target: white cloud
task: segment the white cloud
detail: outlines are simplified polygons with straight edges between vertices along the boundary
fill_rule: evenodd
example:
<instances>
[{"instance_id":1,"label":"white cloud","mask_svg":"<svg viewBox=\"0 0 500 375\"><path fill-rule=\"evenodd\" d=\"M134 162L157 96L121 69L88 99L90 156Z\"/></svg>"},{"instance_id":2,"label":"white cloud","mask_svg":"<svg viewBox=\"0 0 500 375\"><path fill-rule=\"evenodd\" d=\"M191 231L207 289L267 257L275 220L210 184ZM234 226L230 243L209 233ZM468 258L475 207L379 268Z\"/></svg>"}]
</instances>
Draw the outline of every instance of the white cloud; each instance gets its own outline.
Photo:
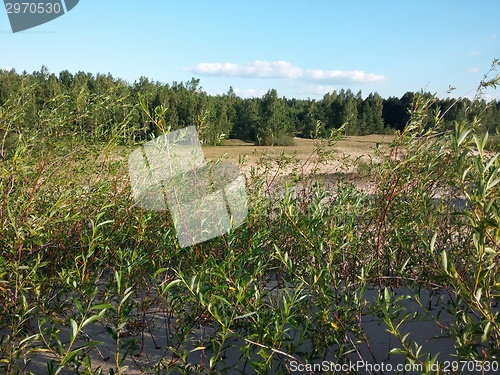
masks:
<instances>
[{"instance_id":1,"label":"white cloud","mask_svg":"<svg viewBox=\"0 0 500 375\"><path fill-rule=\"evenodd\" d=\"M304 73L304 77L309 80L313 81L332 82L340 81L345 82L347 81L360 83L367 82L377 82L385 80L387 78L385 76L376 74L368 73L358 70L349 71L333 70L328 71L322 70L306 70Z\"/></svg>"},{"instance_id":2,"label":"white cloud","mask_svg":"<svg viewBox=\"0 0 500 375\"><path fill-rule=\"evenodd\" d=\"M218 76L243 77L256 78L288 78L295 79L300 77L302 73L300 69L285 61L280 61L270 62L257 60L257 61L244 64L226 63L202 63L198 64L193 67L184 68L184 70L199 74L199 75Z\"/></svg>"},{"instance_id":3,"label":"white cloud","mask_svg":"<svg viewBox=\"0 0 500 375\"><path fill-rule=\"evenodd\" d=\"M338 86L330 85L320 85L308 84L303 86L298 90L300 94L311 95L315 96L319 95L322 96L327 93L330 93L334 91L339 89L339 87Z\"/></svg>"},{"instance_id":4,"label":"white cloud","mask_svg":"<svg viewBox=\"0 0 500 375\"><path fill-rule=\"evenodd\" d=\"M229 63L200 63L191 67L184 68L184 70L200 75L211 76L221 76L251 78L282 78L295 80L300 79L312 82L335 83L341 83L351 82L356 83L377 82L385 80L386 76L370 73L366 73L359 70L346 71L340 70L321 70L309 69L305 70L286 61L276 61L272 62L257 60L257 61L241 64Z\"/></svg>"},{"instance_id":5,"label":"white cloud","mask_svg":"<svg viewBox=\"0 0 500 375\"><path fill-rule=\"evenodd\" d=\"M471 73L475 73L479 72L480 69L476 66L472 66L474 67L470 67L466 69L467 71L467 72Z\"/></svg>"},{"instance_id":6,"label":"white cloud","mask_svg":"<svg viewBox=\"0 0 500 375\"><path fill-rule=\"evenodd\" d=\"M500 92L498 92L491 94L485 93L482 98L486 101L488 102L491 101L496 101L500 100Z\"/></svg>"},{"instance_id":7,"label":"white cloud","mask_svg":"<svg viewBox=\"0 0 500 375\"><path fill-rule=\"evenodd\" d=\"M472 50L469 54L471 55L469 56L478 56L482 54L480 52L476 50Z\"/></svg>"},{"instance_id":8,"label":"white cloud","mask_svg":"<svg viewBox=\"0 0 500 375\"><path fill-rule=\"evenodd\" d=\"M236 95L242 98L248 98L261 97L266 94L266 90L246 89L241 89L235 88L234 91Z\"/></svg>"}]
</instances>

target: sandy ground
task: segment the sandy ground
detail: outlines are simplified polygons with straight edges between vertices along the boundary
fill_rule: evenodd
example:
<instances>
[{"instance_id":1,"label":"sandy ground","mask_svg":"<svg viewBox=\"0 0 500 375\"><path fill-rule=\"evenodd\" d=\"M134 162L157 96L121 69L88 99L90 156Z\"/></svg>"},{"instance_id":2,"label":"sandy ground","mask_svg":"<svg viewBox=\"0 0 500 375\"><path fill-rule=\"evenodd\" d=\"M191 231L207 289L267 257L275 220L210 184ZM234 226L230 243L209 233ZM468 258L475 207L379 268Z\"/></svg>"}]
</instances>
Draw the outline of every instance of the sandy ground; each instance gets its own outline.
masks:
<instances>
[{"instance_id":1,"label":"sandy ground","mask_svg":"<svg viewBox=\"0 0 500 375\"><path fill-rule=\"evenodd\" d=\"M296 152L298 157L302 159L307 158L321 141L317 140L300 138L295 138L292 146L257 146L252 143L233 139L225 140L221 146L203 146L204 153L207 158L217 157L227 153L229 157L229 161L238 162L238 155L248 155L252 159L255 153L258 155L266 153L272 156L278 156L282 150L289 156ZM393 136L383 135L370 135L368 136L349 136L338 141L333 148L340 154L348 154L355 158L359 156L373 153L373 149L377 144L386 145L392 141Z\"/></svg>"},{"instance_id":2,"label":"sandy ground","mask_svg":"<svg viewBox=\"0 0 500 375\"><path fill-rule=\"evenodd\" d=\"M225 162L237 164L243 157L245 161L242 166L242 171L246 173L253 167L257 166L260 160L276 160L283 153L285 157L290 157L294 156L300 161L300 165L310 168L314 165L317 158L315 150L322 141L309 139L295 138L292 146L256 146L252 143L239 140L227 140L220 146L203 146L205 157L208 161L222 157ZM333 150L335 153L334 162L319 169L323 172L331 172L341 166L341 159L348 158L351 162L359 158L366 160L370 157L373 157L375 153L374 149L378 143L383 151L392 140L393 136L377 135L370 135L368 136L350 136L340 140L332 147L325 146L325 150Z\"/></svg>"},{"instance_id":3,"label":"sandy ground","mask_svg":"<svg viewBox=\"0 0 500 375\"><path fill-rule=\"evenodd\" d=\"M422 290L420 296L422 303L431 307L430 314L426 315L423 309L410 299L401 302L405 312L421 313L421 318L403 323L400 328L403 334L409 333L408 338L422 346L421 353L439 354L438 359L440 363L453 360L452 354L454 350L453 341L445 336L434 320L440 313L440 322L445 325L453 321L446 312L444 303L448 300L444 292ZM164 360L169 361L172 357L172 352L166 348L173 344L171 333L174 318L163 312L151 309L146 315L141 327L128 330L124 339L136 338L139 346L123 363L123 374L154 374L154 366ZM389 353L391 349L402 347L398 340L386 331L387 327L379 318L365 311L361 325L368 339L368 345L364 342L359 342L355 351L349 355L351 362L358 365L357 369L359 374L387 374L396 373L396 366L404 363L403 356ZM90 352L94 368L102 367L106 375L114 366L115 343L107 332L105 327L101 322L87 326L84 330L85 334L90 340L103 342ZM191 350L202 343L204 349L193 352L188 356L188 362L194 365L208 365L212 354L209 337L216 331L209 323L195 328L191 336L192 345L186 349ZM243 357L240 349L244 343L243 339L236 337L227 341L228 347L223 351L224 364L234 368L226 374L252 374L256 373ZM47 356L39 354L33 357L26 369L38 374L46 373ZM289 370L297 369L299 364L285 355L275 354L274 360L288 365ZM314 362L318 365L323 363L334 364L336 359L330 351L325 357ZM376 299L380 289L374 288L365 293L363 298L368 301ZM395 297L412 295L406 288L392 289ZM63 328L60 335L67 338L68 330ZM306 344L300 348L306 353L310 347ZM68 370L63 370L60 374L73 374ZM303 371L290 371L297 374L308 373ZM416 374L420 371L411 371L407 374ZM394 371L388 371L391 365ZM320 370L313 373L325 373ZM164 369L159 373L166 373Z\"/></svg>"},{"instance_id":4,"label":"sandy ground","mask_svg":"<svg viewBox=\"0 0 500 375\"><path fill-rule=\"evenodd\" d=\"M296 173L307 175L313 173L322 183L335 184L340 176L354 182L357 187L370 194L374 189L374 183L360 174L358 161L368 164L370 159L377 160L375 149L378 145L382 152L386 151L393 137L384 135L370 135L368 136L350 136L340 140L332 147L328 146L324 141L308 139L295 138L292 146L256 146L252 143L239 140L226 140L222 146L204 146L203 151L207 162L221 158L224 163L238 164L241 172L248 177L253 173L257 174L265 174L271 178L276 174L283 177L289 175L294 168ZM292 161L285 167L277 167L275 161L282 156L298 161L295 165ZM325 162L320 162L316 149L322 144L322 151L327 151L332 153ZM266 162L271 162L272 167L265 167Z\"/></svg>"}]
</instances>

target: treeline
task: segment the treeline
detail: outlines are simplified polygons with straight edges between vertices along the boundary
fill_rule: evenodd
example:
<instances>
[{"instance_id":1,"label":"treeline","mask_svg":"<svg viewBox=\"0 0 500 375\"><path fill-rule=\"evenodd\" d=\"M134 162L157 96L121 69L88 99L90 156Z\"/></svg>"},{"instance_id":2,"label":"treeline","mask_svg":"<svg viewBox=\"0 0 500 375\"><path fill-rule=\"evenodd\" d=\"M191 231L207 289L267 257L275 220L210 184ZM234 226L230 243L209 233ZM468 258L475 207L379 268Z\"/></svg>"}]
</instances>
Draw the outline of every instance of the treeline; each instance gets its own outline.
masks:
<instances>
[{"instance_id":1,"label":"treeline","mask_svg":"<svg viewBox=\"0 0 500 375\"><path fill-rule=\"evenodd\" d=\"M155 82L143 77L131 84L109 75L80 72L73 74L65 70L56 75L43 66L40 71L19 74L12 70L0 70L0 128L21 129L35 129L50 135L79 134L98 140L118 139L123 144L147 139L159 131L152 120L159 116L164 124L172 130L194 125L198 127L201 140L206 144L216 144L225 138L238 138L264 145L289 145L295 136L310 138L323 136L345 124L346 135L363 135L377 133L388 133L404 128L410 116L409 111L416 93L408 92L400 98L392 97L385 99L375 92L363 98L361 91L355 94L349 90L334 91L323 96L322 100L304 99L291 99L279 96L273 88L260 98L243 99L237 96L231 87L224 95L209 95L201 88L199 79L169 84ZM484 129L494 133L500 131L500 102L487 103L483 100L472 102L467 98L458 100L452 98L435 100L432 110L439 116L444 116L445 127L452 127L455 122L483 111ZM144 111L139 104L139 97L144 100L149 110ZM429 116L428 125L433 126L433 119Z\"/></svg>"}]
</instances>

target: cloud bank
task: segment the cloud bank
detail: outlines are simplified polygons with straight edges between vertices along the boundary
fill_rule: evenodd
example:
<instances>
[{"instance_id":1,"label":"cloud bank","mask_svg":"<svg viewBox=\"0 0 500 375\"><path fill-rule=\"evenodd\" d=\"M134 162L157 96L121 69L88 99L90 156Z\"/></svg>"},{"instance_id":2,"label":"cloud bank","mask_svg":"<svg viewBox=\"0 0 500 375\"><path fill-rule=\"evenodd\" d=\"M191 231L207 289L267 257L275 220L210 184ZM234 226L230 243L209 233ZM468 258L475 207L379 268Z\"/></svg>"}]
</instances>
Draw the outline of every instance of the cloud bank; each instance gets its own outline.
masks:
<instances>
[{"instance_id":1,"label":"cloud bank","mask_svg":"<svg viewBox=\"0 0 500 375\"><path fill-rule=\"evenodd\" d=\"M303 69L293 65L286 61L274 61L272 62L259 60L243 64L228 63L200 63L194 66L182 69L203 76L219 76L249 78L284 79L288 79L295 80L300 79L312 82L319 82L327 84L350 83L365 83L378 82L386 80L385 76L377 74L369 73L359 70L331 70Z\"/></svg>"},{"instance_id":2,"label":"cloud bank","mask_svg":"<svg viewBox=\"0 0 500 375\"><path fill-rule=\"evenodd\" d=\"M237 96L244 98L261 97L266 94L267 90L249 89L243 89L235 88L234 91Z\"/></svg>"}]
</instances>

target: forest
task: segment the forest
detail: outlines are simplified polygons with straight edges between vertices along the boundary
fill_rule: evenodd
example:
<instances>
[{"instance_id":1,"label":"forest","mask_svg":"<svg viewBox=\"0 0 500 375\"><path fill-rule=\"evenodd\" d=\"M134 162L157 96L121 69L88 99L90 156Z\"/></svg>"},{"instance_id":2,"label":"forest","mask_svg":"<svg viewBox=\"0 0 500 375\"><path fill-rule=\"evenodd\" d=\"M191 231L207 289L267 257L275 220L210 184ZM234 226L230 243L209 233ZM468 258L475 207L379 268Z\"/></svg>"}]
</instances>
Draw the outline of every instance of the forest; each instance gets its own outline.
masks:
<instances>
[{"instance_id":1,"label":"forest","mask_svg":"<svg viewBox=\"0 0 500 375\"><path fill-rule=\"evenodd\" d=\"M344 125L345 135L391 134L396 130L403 131L410 117L410 108L417 93L407 91L401 98L395 97L382 98L377 92L364 96L362 92L355 93L343 89L325 94L321 100L280 97L275 89L271 89L260 98L239 98L231 86L224 95L209 95L202 89L199 79L193 78L187 82L159 83L142 76L132 84L110 74L72 73L65 69L58 74L50 73L47 67L42 66L41 71L17 73L13 70L0 70L0 107L18 100L24 109L11 125L13 129L29 129L34 127L43 133L46 121L55 120L49 115L56 113L61 130L77 132L95 140L109 141L112 137L122 144L146 140L158 130L147 112L159 115L171 131L196 124L203 144L216 145L226 138L235 138L253 142L258 145L289 145L293 143L293 137L314 138L324 137ZM471 101L467 98L456 99L452 98L441 99L435 98L430 109L435 116L429 116L424 126L431 128L435 126L437 116L442 116L442 131L452 129L455 121L470 120L480 112L484 122L484 130L494 135L500 131L500 101L487 103L484 99ZM419 96L434 97L431 93L419 92ZM148 111L142 111L141 104L148 107Z\"/></svg>"}]
</instances>

